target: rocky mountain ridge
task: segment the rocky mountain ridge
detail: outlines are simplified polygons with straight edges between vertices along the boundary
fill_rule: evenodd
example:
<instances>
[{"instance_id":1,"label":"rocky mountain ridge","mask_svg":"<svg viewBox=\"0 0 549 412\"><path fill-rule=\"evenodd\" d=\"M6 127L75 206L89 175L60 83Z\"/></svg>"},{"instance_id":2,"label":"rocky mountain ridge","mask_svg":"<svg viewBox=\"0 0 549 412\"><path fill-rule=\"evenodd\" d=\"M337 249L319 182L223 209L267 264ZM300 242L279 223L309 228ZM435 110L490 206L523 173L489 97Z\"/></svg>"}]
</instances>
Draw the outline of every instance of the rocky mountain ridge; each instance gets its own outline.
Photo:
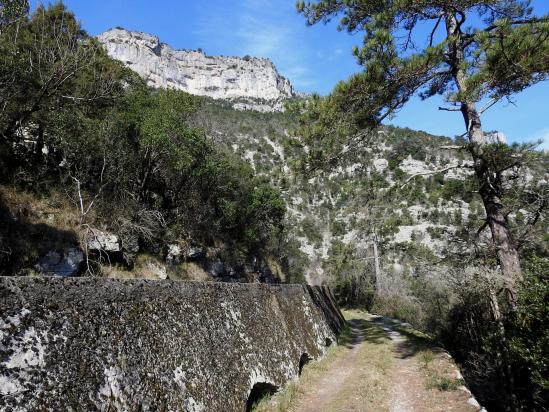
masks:
<instances>
[{"instance_id":1,"label":"rocky mountain ridge","mask_svg":"<svg viewBox=\"0 0 549 412\"><path fill-rule=\"evenodd\" d=\"M97 38L107 51L109 56L123 63L143 77L150 86L157 88L171 88L197 95L232 101L235 108L241 110L251 109L264 112L283 110L283 100L296 96L289 80L280 75L272 62L267 59L247 56L241 57L209 56L200 50L177 50L162 42L154 35L118 28L114 28L101 34Z\"/></svg>"}]
</instances>

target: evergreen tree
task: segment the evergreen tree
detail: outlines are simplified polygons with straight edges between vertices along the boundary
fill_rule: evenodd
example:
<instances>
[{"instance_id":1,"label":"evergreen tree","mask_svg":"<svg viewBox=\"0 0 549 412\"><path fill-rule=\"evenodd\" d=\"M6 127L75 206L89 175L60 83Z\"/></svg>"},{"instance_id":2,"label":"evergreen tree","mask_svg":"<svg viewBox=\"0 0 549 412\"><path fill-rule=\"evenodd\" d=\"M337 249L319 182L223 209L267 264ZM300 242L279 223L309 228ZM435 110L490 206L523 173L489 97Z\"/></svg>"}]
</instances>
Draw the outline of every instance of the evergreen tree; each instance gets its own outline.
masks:
<instances>
[{"instance_id":1,"label":"evergreen tree","mask_svg":"<svg viewBox=\"0 0 549 412\"><path fill-rule=\"evenodd\" d=\"M514 307L516 282L522 279L519 255L503 211L504 174L507 170L520 167L520 161L510 155L495 163L491 161L494 151L483 132L481 118L482 113L497 102L547 78L549 73L549 16L535 16L529 1L509 0L322 0L315 2L298 2L297 7L311 25L341 16L339 29L351 32L364 31L363 47L357 47L352 51L364 70L338 85L327 99L316 98L306 103L307 109L303 117L300 132L313 148L311 160L326 158L327 154L345 146L347 150L367 136L363 128L374 127L403 107L414 94L425 98L443 94L450 106L441 110L461 112L466 128L467 148L471 154L487 219L504 279L508 302ZM479 102L487 101L486 106L479 108ZM420 33L426 33L424 38L420 38Z\"/></svg>"},{"instance_id":2,"label":"evergreen tree","mask_svg":"<svg viewBox=\"0 0 549 412\"><path fill-rule=\"evenodd\" d=\"M0 31L1 33L2 27L19 19L27 15L29 9L29 5L28 0L0 0Z\"/></svg>"}]
</instances>

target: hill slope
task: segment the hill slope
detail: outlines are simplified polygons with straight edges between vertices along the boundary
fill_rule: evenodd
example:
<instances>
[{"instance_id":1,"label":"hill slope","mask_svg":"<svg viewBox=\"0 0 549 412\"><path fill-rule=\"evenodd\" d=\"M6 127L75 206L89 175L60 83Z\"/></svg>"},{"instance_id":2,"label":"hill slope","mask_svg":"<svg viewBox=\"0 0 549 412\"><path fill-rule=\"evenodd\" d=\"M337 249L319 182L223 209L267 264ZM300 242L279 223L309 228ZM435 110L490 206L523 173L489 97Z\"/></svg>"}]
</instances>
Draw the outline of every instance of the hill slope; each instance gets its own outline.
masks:
<instances>
[{"instance_id":1,"label":"hill slope","mask_svg":"<svg viewBox=\"0 0 549 412\"><path fill-rule=\"evenodd\" d=\"M374 134L367 144L348 153L336 168L305 175L298 172L294 167L307 152L290 132L296 123L290 114L280 113L267 114L250 111L238 112L219 102L211 101L204 106L193 121L206 129L213 140L228 147L252 165L257 173L268 178L282 190L288 206L288 227L293 240L295 268L305 268L306 280L311 283L327 282L337 266L339 271L374 271L374 243L376 243L379 260L384 272L397 274L406 273L417 275L428 270L428 263L442 261L463 250L463 241L459 236L465 226L475 230L482 226L484 211L480 198L474 192L474 180L469 166L471 162L466 153L452 147L456 144L447 137L434 136L424 132L386 126ZM528 170L523 176L524 183L548 184L549 174L541 167L535 170ZM512 224L519 225L528 220L531 210L510 213L509 219ZM486 230L481 237L486 244L490 239ZM343 268L339 260L345 258L347 267ZM439 174L432 171L447 169Z\"/></svg>"}]
</instances>

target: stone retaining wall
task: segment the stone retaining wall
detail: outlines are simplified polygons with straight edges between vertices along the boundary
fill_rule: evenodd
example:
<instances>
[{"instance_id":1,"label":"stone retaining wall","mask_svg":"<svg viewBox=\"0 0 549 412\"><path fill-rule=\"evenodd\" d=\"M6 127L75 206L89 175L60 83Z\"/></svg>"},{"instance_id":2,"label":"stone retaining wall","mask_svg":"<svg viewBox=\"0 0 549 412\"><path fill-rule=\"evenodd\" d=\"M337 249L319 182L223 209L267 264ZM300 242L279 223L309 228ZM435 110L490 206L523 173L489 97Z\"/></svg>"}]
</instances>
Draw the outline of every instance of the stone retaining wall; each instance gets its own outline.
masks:
<instances>
[{"instance_id":1,"label":"stone retaining wall","mask_svg":"<svg viewBox=\"0 0 549 412\"><path fill-rule=\"evenodd\" d=\"M260 284L194 283L185 282L78 278L5 278L0 278L0 410L41 410L168 411L244 411L249 398L281 386L297 376L304 359L321 357L325 353L326 345L336 341L344 321L328 289L301 285L268 286Z\"/></svg>"}]
</instances>

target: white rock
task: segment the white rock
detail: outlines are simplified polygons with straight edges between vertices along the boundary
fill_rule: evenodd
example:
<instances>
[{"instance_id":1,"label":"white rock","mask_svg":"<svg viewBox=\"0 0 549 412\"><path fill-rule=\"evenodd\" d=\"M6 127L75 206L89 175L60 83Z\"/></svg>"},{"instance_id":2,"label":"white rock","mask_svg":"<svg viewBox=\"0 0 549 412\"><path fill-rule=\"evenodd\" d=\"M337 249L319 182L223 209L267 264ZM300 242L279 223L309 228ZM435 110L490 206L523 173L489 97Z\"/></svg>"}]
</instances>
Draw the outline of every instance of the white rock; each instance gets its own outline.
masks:
<instances>
[{"instance_id":1,"label":"white rock","mask_svg":"<svg viewBox=\"0 0 549 412\"><path fill-rule=\"evenodd\" d=\"M187 253L187 257L191 259L196 259L204 257L206 254L206 252L204 248L195 246L193 246L188 249Z\"/></svg>"},{"instance_id":2,"label":"white rock","mask_svg":"<svg viewBox=\"0 0 549 412\"><path fill-rule=\"evenodd\" d=\"M147 266L150 271L157 277L162 280L167 279L168 275L167 274L166 268L162 265L154 262L148 262Z\"/></svg>"},{"instance_id":3,"label":"white rock","mask_svg":"<svg viewBox=\"0 0 549 412\"><path fill-rule=\"evenodd\" d=\"M117 235L96 230L94 230L88 235L87 244L88 249L93 250L99 250L107 252L117 252L121 251L120 239Z\"/></svg>"},{"instance_id":4,"label":"white rock","mask_svg":"<svg viewBox=\"0 0 549 412\"><path fill-rule=\"evenodd\" d=\"M115 28L98 35L98 39L111 57L122 62L143 77L151 87L171 88L192 94L211 97L217 99L240 99L244 98L261 99L274 102L279 105L274 110L282 110L279 100L294 96L293 88L289 81L280 75L271 61L265 58L208 56L201 51L189 50L176 50L161 42L157 36ZM252 107L247 103L236 104L239 109L250 109L269 112L269 102Z\"/></svg>"},{"instance_id":5,"label":"white rock","mask_svg":"<svg viewBox=\"0 0 549 412\"><path fill-rule=\"evenodd\" d=\"M167 262L172 263L174 262L180 257L181 253L181 248L179 245L175 244L171 244L169 245L168 246L168 250L167 254L166 259Z\"/></svg>"},{"instance_id":6,"label":"white rock","mask_svg":"<svg viewBox=\"0 0 549 412\"><path fill-rule=\"evenodd\" d=\"M495 132L491 132L485 133L485 135L486 143L491 144L499 143L503 144L507 144L507 138L505 134L501 132L493 131Z\"/></svg>"},{"instance_id":7,"label":"white rock","mask_svg":"<svg viewBox=\"0 0 549 412\"><path fill-rule=\"evenodd\" d=\"M432 168L424 162L419 160L415 160L410 155L408 158L403 160L399 165L400 169L406 173L411 175L415 174L424 173L432 172Z\"/></svg>"},{"instance_id":8,"label":"white rock","mask_svg":"<svg viewBox=\"0 0 549 412\"><path fill-rule=\"evenodd\" d=\"M471 405L475 407L480 409L481 406L480 405L477 400L473 397L469 398L467 402Z\"/></svg>"},{"instance_id":9,"label":"white rock","mask_svg":"<svg viewBox=\"0 0 549 412\"><path fill-rule=\"evenodd\" d=\"M374 160L373 164L376 171L381 172L388 168L388 162L386 159L380 158Z\"/></svg>"},{"instance_id":10,"label":"white rock","mask_svg":"<svg viewBox=\"0 0 549 412\"><path fill-rule=\"evenodd\" d=\"M75 248L71 248L62 254L55 251L50 251L42 258L37 266L39 271L47 275L69 277L77 275L84 260L84 253L79 249Z\"/></svg>"}]
</instances>

